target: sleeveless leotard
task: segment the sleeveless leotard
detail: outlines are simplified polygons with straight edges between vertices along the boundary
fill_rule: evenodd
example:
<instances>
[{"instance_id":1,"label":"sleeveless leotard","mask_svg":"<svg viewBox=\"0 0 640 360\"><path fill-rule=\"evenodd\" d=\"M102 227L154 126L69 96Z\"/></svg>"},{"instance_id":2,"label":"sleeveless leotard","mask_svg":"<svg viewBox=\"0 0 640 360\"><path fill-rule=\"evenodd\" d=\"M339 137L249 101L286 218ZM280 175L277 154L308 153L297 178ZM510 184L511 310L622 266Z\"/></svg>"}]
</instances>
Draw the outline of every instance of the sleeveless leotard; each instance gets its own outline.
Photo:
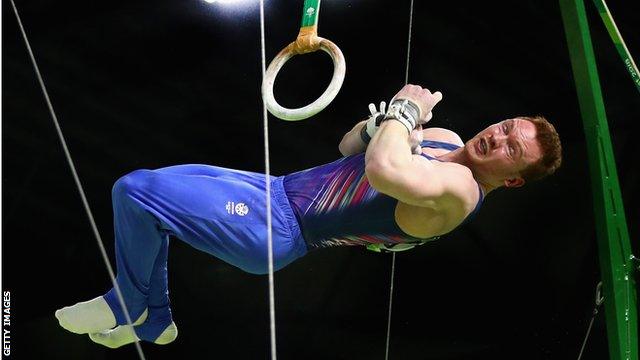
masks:
<instances>
[{"instance_id":1,"label":"sleeveless leotard","mask_svg":"<svg viewBox=\"0 0 640 360\"><path fill-rule=\"evenodd\" d=\"M404 243L423 243L438 237L426 239L411 236L403 232L395 221L395 210L398 200L375 190L370 185L365 174L364 153L345 157L324 165L286 175L283 182L285 192L300 226L304 238L309 248L316 248L345 245L395 244ZM453 150L459 147L453 144L428 140L422 142L422 147L438 148ZM478 211L483 198L481 190L479 200L471 216ZM438 160L427 155L422 155L431 160Z\"/></svg>"}]
</instances>

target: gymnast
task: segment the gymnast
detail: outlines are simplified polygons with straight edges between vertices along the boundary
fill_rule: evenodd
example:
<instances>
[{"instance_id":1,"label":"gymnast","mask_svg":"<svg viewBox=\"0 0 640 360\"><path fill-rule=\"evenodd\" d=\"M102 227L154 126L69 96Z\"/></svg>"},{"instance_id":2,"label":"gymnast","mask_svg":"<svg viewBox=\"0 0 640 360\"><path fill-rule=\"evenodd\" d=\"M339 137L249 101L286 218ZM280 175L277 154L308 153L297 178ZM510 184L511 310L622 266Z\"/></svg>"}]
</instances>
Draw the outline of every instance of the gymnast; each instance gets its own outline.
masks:
<instances>
[{"instance_id":1,"label":"gymnast","mask_svg":"<svg viewBox=\"0 0 640 360\"><path fill-rule=\"evenodd\" d=\"M401 251L434 240L456 228L475 214L487 194L500 187L515 188L553 173L561 164L561 143L555 128L543 117L514 117L489 126L465 143L454 132L440 128L421 128L431 119L434 106L442 99L442 94L414 85L406 85L391 100L388 111L382 102L379 110L370 104L371 116L355 125L342 139L338 149L345 156L333 162L283 176L270 176L274 270L279 270L314 249L335 246L362 245L376 251ZM177 338L177 327L172 318L168 293L167 264L168 241L171 235L248 273L268 274L266 191L266 174L202 165L181 165L154 170L137 170L117 180L112 191L117 271L116 281L134 324L128 325L123 309L113 288L101 296L56 311L55 315L62 327L74 333L88 334L94 342L113 348L140 340L166 345Z\"/></svg>"}]
</instances>

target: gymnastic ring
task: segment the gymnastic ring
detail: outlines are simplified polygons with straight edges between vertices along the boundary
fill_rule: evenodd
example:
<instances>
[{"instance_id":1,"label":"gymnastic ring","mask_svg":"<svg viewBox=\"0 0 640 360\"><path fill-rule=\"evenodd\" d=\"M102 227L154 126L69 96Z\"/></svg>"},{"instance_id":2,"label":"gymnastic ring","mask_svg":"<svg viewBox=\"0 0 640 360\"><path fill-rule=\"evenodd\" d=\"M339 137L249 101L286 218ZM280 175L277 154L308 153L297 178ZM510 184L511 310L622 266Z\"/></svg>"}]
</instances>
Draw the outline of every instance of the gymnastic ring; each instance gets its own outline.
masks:
<instances>
[{"instance_id":1,"label":"gymnastic ring","mask_svg":"<svg viewBox=\"0 0 640 360\"><path fill-rule=\"evenodd\" d=\"M271 114L283 120L292 121L296 121L308 118L323 110L336 96L340 89L344 80L346 67L344 57L340 49L332 42L326 39L318 37L319 43L319 47L315 51L319 48L330 55L334 64L334 70L331 82L321 96L312 103L303 107L295 109L291 109L283 107L276 102L273 92L273 88L276 76L282 67L290 58L301 53L297 49L299 45L294 41L282 50L271 62L266 72L262 85L262 95L267 108Z\"/></svg>"}]
</instances>

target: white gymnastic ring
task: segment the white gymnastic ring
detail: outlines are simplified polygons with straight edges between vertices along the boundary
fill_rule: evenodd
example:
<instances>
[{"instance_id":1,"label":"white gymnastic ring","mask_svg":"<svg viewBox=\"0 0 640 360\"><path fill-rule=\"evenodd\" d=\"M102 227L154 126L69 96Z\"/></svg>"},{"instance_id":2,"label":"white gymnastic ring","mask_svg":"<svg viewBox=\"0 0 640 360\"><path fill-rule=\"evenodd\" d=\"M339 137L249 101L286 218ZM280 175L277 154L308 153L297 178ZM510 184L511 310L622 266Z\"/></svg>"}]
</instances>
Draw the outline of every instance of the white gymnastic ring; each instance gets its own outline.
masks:
<instances>
[{"instance_id":1,"label":"white gymnastic ring","mask_svg":"<svg viewBox=\"0 0 640 360\"><path fill-rule=\"evenodd\" d=\"M301 108L293 109L285 108L278 104L274 97L273 88L276 76L284 64L292 57L296 55L292 52L293 45L287 46L273 59L268 68L265 75L262 86L262 96L267 108L271 114L283 120L294 121L305 119L316 114L325 108L336 96L340 89L344 79L346 67L344 57L341 51L335 44L328 40L321 38L320 45L320 49L324 51L330 55L334 64L334 70L331 82L321 96L314 102Z\"/></svg>"}]
</instances>

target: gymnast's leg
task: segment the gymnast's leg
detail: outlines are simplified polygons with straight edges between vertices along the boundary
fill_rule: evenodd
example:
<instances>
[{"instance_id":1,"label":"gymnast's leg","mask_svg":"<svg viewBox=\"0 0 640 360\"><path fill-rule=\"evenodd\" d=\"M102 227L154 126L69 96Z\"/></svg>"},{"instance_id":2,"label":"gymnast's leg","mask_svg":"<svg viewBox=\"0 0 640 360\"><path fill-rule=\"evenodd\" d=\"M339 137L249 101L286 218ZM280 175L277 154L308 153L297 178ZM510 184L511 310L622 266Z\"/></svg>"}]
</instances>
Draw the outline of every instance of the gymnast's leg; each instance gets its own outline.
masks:
<instances>
[{"instance_id":1,"label":"gymnast's leg","mask_svg":"<svg viewBox=\"0 0 640 360\"><path fill-rule=\"evenodd\" d=\"M144 197L139 190L136 177L134 173L117 181L113 187L112 198L114 213L115 240L117 271L118 275L116 280L124 298L130 315L133 321L139 323L145 319L151 274L158 254L163 244L166 240L167 235L160 222L153 214L144 207L141 201ZM106 295L56 311L56 315L62 327L74 333L91 333L111 328L117 325L126 324L126 319L115 290L111 289Z\"/></svg>"},{"instance_id":2,"label":"gymnast's leg","mask_svg":"<svg viewBox=\"0 0 640 360\"><path fill-rule=\"evenodd\" d=\"M149 186L149 181L153 176L150 171L138 171L125 176L116 182L112 192L118 276L116 280L127 302L127 307L133 320L138 324L145 320L147 295L153 293L151 287L153 266L163 244L167 244L167 230L158 218L164 208L170 208L171 200L163 202L161 196ZM55 312L62 327L74 333L93 333L111 328L116 325L126 324L126 319L114 288L105 295ZM194 165L183 165L164 169L165 177L179 178L185 182L190 175L200 176L205 175L212 178L223 175L227 169L210 166ZM159 291L166 292L166 255L164 264L160 262L155 268L155 279L162 284ZM164 306L159 317L170 318L168 307L168 297L165 293L156 300L157 306ZM193 194L185 194L185 186L173 186L181 191L177 194L170 187L165 194L168 198Z\"/></svg>"},{"instance_id":3,"label":"gymnast's leg","mask_svg":"<svg viewBox=\"0 0 640 360\"><path fill-rule=\"evenodd\" d=\"M136 324L135 330L129 325L120 325L115 328L91 333L90 338L95 342L111 348L116 348L135 341L140 338L162 344L172 342L177 336L177 327L172 320L168 294L167 268L168 244L169 237L165 236L155 262L150 281L148 301L149 317L143 324ZM203 176L215 178L223 176L233 170L219 167L203 165L177 165L156 170L153 172L174 175Z\"/></svg>"},{"instance_id":4,"label":"gymnast's leg","mask_svg":"<svg viewBox=\"0 0 640 360\"><path fill-rule=\"evenodd\" d=\"M116 181L113 192L116 233L116 255L118 274L116 280L123 293L127 307L133 319L137 319L149 306L149 318L135 330L141 339L152 341L172 325L165 285L156 287L154 283L166 283L166 257L158 258L169 234L173 235L198 249L213 255L250 273L262 274L267 272L265 204L264 194L265 186L264 175L234 170L198 165L155 170L138 170ZM111 321L95 322L88 326L77 319L98 318L103 309L88 308L78 304L70 308L63 309L65 316L59 316L62 326L76 333L97 333L126 323L123 312L112 289L103 298L111 312L101 317L107 318L111 314ZM275 264L278 269L306 253L306 245L297 234L293 240L287 224L296 221L289 207L286 215L277 207L273 207ZM282 205L282 186L280 182L274 189ZM231 206L233 202L242 207L237 214ZM65 326L61 318L71 319ZM157 298L154 294L155 288L159 288Z\"/></svg>"},{"instance_id":5,"label":"gymnast's leg","mask_svg":"<svg viewBox=\"0 0 640 360\"><path fill-rule=\"evenodd\" d=\"M138 326L133 327L129 325L120 325L113 329L106 330L96 333L90 333L89 335L92 341L111 348L117 348L136 341L142 339L163 345L171 342L175 340L178 333L177 326L172 320L168 294L167 264L169 237L167 236L163 242L155 262L150 283L148 302L149 315L145 322Z\"/></svg>"}]
</instances>

